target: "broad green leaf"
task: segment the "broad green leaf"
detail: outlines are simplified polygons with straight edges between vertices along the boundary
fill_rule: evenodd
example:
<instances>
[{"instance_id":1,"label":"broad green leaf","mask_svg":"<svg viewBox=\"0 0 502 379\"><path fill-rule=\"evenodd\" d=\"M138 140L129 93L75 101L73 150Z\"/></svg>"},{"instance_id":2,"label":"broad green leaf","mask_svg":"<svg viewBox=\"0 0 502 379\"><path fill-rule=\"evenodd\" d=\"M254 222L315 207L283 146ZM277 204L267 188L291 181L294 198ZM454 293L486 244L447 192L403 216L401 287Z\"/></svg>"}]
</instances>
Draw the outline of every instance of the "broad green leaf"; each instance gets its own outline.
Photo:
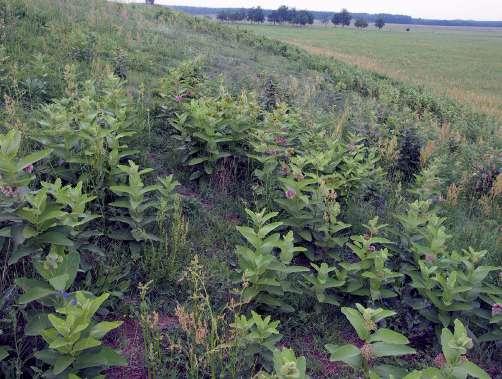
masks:
<instances>
[{"instance_id":1,"label":"broad green leaf","mask_svg":"<svg viewBox=\"0 0 502 379\"><path fill-rule=\"evenodd\" d=\"M206 157L200 157L198 158L194 158L190 160L189 159L188 165L191 166L199 164L204 162L208 160L210 158Z\"/></svg>"},{"instance_id":2,"label":"broad green leaf","mask_svg":"<svg viewBox=\"0 0 502 379\"><path fill-rule=\"evenodd\" d=\"M32 316L28 316L28 321L24 331L25 335L30 336L36 336L41 335L44 330L48 329L51 325L48 318L48 314L39 312Z\"/></svg>"},{"instance_id":3,"label":"broad green leaf","mask_svg":"<svg viewBox=\"0 0 502 379\"><path fill-rule=\"evenodd\" d=\"M91 328L90 332L90 336L91 336L95 338L100 339L105 336L108 332L119 327L123 322L121 321L114 321L112 322L104 321L97 324Z\"/></svg>"},{"instance_id":4,"label":"broad green leaf","mask_svg":"<svg viewBox=\"0 0 502 379\"><path fill-rule=\"evenodd\" d=\"M340 361L344 362L348 364L354 368L360 368L362 363L362 359L360 351L356 346L350 344L342 346L338 346L330 344L324 346L330 354L330 361Z\"/></svg>"},{"instance_id":5,"label":"broad green leaf","mask_svg":"<svg viewBox=\"0 0 502 379\"><path fill-rule=\"evenodd\" d=\"M8 263L10 265L12 265L16 263L22 258L26 256L30 255L38 251L32 248L21 246L18 247L18 248L14 250L14 251L10 257Z\"/></svg>"},{"instance_id":6,"label":"broad green leaf","mask_svg":"<svg viewBox=\"0 0 502 379\"><path fill-rule=\"evenodd\" d=\"M373 370L378 374L378 378L385 378L385 379L389 378L394 378L399 379L404 377L407 373L407 372L404 368L390 365L386 364L382 364L374 367Z\"/></svg>"},{"instance_id":7,"label":"broad green leaf","mask_svg":"<svg viewBox=\"0 0 502 379\"><path fill-rule=\"evenodd\" d=\"M93 348L101 345L101 341L98 340L92 337L89 337L81 339L74 345L72 351L77 352Z\"/></svg>"},{"instance_id":8,"label":"broad green leaf","mask_svg":"<svg viewBox=\"0 0 502 379\"><path fill-rule=\"evenodd\" d=\"M416 352L414 349L408 346L400 344L393 344L382 342L377 342L372 344L373 350L376 357L397 356L412 354L415 354Z\"/></svg>"},{"instance_id":9,"label":"broad green leaf","mask_svg":"<svg viewBox=\"0 0 502 379\"><path fill-rule=\"evenodd\" d=\"M117 366L123 366L127 365L127 360L121 356L118 352L108 347L104 347L95 352L85 352L80 355L75 362L74 367L77 369L84 369L86 368L104 366L104 367Z\"/></svg>"},{"instance_id":10,"label":"broad green leaf","mask_svg":"<svg viewBox=\"0 0 502 379\"><path fill-rule=\"evenodd\" d=\"M485 371L475 364L469 361L462 363L462 367L466 370L469 375L475 378L482 379L490 379L490 377Z\"/></svg>"},{"instance_id":11,"label":"broad green leaf","mask_svg":"<svg viewBox=\"0 0 502 379\"><path fill-rule=\"evenodd\" d=\"M5 358L9 356L9 352L10 348L6 346L0 346L0 361L4 360Z\"/></svg>"},{"instance_id":12,"label":"broad green leaf","mask_svg":"<svg viewBox=\"0 0 502 379\"><path fill-rule=\"evenodd\" d=\"M75 358L69 355L60 355L56 360L53 367L53 373L54 375L58 375L61 373L72 364L75 360Z\"/></svg>"},{"instance_id":13,"label":"broad green leaf","mask_svg":"<svg viewBox=\"0 0 502 379\"><path fill-rule=\"evenodd\" d=\"M377 330L374 334L372 334L368 340L368 342L383 342L391 344L409 344L409 339L400 333L384 328L382 328Z\"/></svg>"},{"instance_id":14,"label":"broad green leaf","mask_svg":"<svg viewBox=\"0 0 502 379\"><path fill-rule=\"evenodd\" d=\"M54 314L50 314L49 313L48 318L52 326L57 330L59 334L65 336L69 333L69 328L66 324L65 320L59 317L58 317Z\"/></svg>"},{"instance_id":15,"label":"broad green leaf","mask_svg":"<svg viewBox=\"0 0 502 379\"><path fill-rule=\"evenodd\" d=\"M22 288L25 292L19 297L18 302L20 304L26 304L31 302L37 300L44 298L55 293L54 289L47 286L47 284L39 281L26 279L27 278L21 278L16 280L16 284ZM26 285L26 284L32 282L35 286Z\"/></svg>"},{"instance_id":16,"label":"broad green leaf","mask_svg":"<svg viewBox=\"0 0 502 379\"><path fill-rule=\"evenodd\" d=\"M22 170L31 164L32 164L46 157L50 154L51 154L52 150L48 149L49 150L42 150L34 152L22 158L18 161L17 168L18 171Z\"/></svg>"},{"instance_id":17,"label":"broad green leaf","mask_svg":"<svg viewBox=\"0 0 502 379\"><path fill-rule=\"evenodd\" d=\"M359 312L355 309L346 307L342 307L341 312L346 316L348 320L354 328L359 337L360 338L365 341L369 338L369 332L365 325L365 321Z\"/></svg>"},{"instance_id":18,"label":"broad green leaf","mask_svg":"<svg viewBox=\"0 0 502 379\"><path fill-rule=\"evenodd\" d=\"M69 239L66 236L66 235L60 232L54 231L49 231L38 236L37 239L42 242L48 243L56 245L72 247L73 246L73 242Z\"/></svg>"},{"instance_id":19,"label":"broad green leaf","mask_svg":"<svg viewBox=\"0 0 502 379\"><path fill-rule=\"evenodd\" d=\"M52 285L55 290L62 291L66 288L66 284L67 284L69 278L68 274L63 274L50 279L49 278L49 283Z\"/></svg>"},{"instance_id":20,"label":"broad green leaf","mask_svg":"<svg viewBox=\"0 0 502 379\"><path fill-rule=\"evenodd\" d=\"M45 363L50 364L48 365L53 365L58 358L61 354L51 349L45 349L40 351L39 351L34 354L35 357Z\"/></svg>"},{"instance_id":21,"label":"broad green leaf","mask_svg":"<svg viewBox=\"0 0 502 379\"><path fill-rule=\"evenodd\" d=\"M454 339L453 333L448 329L443 327L441 335L441 344L443 353L447 361L451 363L455 360L459 353L457 349L450 347L451 343Z\"/></svg>"}]
</instances>

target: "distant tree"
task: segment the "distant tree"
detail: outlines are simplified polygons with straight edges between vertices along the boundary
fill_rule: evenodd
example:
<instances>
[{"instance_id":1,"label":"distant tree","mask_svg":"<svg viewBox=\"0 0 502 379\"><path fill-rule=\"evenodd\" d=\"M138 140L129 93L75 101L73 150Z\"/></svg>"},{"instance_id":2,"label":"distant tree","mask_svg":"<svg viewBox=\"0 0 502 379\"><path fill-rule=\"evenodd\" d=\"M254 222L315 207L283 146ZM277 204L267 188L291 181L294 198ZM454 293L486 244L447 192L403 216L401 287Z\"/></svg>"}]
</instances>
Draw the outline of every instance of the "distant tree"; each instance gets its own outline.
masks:
<instances>
[{"instance_id":1,"label":"distant tree","mask_svg":"<svg viewBox=\"0 0 502 379\"><path fill-rule=\"evenodd\" d=\"M299 11L295 11L290 22L299 25L304 25L302 26L309 24L309 25L313 24L314 20L314 18L311 12L303 10Z\"/></svg>"},{"instance_id":2,"label":"distant tree","mask_svg":"<svg viewBox=\"0 0 502 379\"><path fill-rule=\"evenodd\" d=\"M243 21L245 18L246 20L246 11L245 9L241 9L234 12L228 14L228 17L230 21Z\"/></svg>"},{"instance_id":3,"label":"distant tree","mask_svg":"<svg viewBox=\"0 0 502 379\"><path fill-rule=\"evenodd\" d=\"M277 15L279 22L278 20L279 23L288 22L291 20L291 12L287 6L280 6L277 10Z\"/></svg>"},{"instance_id":4,"label":"distant tree","mask_svg":"<svg viewBox=\"0 0 502 379\"><path fill-rule=\"evenodd\" d=\"M252 22L260 23L264 22L265 18L264 13L262 8L258 6L259 7L249 9L247 15L247 19Z\"/></svg>"},{"instance_id":5,"label":"distant tree","mask_svg":"<svg viewBox=\"0 0 502 379\"><path fill-rule=\"evenodd\" d=\"M385 21L384 21L383 17L380 17L376 19L374 24L378 29L382 29L385 25Z\"/></svg>"},{"instance_id":6,"label":"distant tree","mask_svg":"<svg viewBox=\"0 0 502 379\"><path fill-rule=\"evenodd\" d=\"M329 24L330 20L330 19L329 15L323 15L320 20L323 25L325 25Z\"/></svg>"},{"instance_id":7,"label":"distant tree","mask_svg":"<svg viewBox=\"0 0 502 379\"><path fill-rule=\"evenodd\" d=\"M154 1L156 0L145 0L145 3L150 5L154 5Z\"/></svg>"},{"instance_id":8,"label":"distant tree","mask_svg":"<svg viewBox=\"0 0 502 379\"><path fill-rule=\"evenodd\" d=\"M269 22L271 22L275 24L277 23L281 23L282 22L277 11L272 11L268 16L267 18Z\"/></svg>"},{"instance_id":9,"label":"distant tree","mask_svg":"<svg viewBox=\"0 0 502 379\"><path fill-rule=\"evenodd\" d=\"M364 28L368 27L368 23L365 19L361 18L356 19L356 20L354 25L358 28Z\"/></svg>"},{"instance_id":10,"label":"distant tree","mask_svg":"<svg viewBox=\"0 0 502 379\"><path fill-rule=\"evenodd\" d=\"M339 25L346 26L350 25L351 19L352 21L352 15L346 10L348 9L342 9L342 11L333 15L332 22L335 25Z\"/></svg>"},{"instance_id":11,"label":"distant tree","mask_svg":"<svg viewBox=\"0 0 502 379\"><path fill-rule=\"evenodd\" d=\"M235 22L244 20L247 16L246 10L245 9L241 9L233 12L223 10L218 13L216 17L218 20L222 21L226 21Z\"/></svg>"},{"instance_id":12,"label":"distant tree","mask_svg":"<svg viewBox=\"0 0 502 379\"><path fill-rule=\"evenodd\" d=\"M216 17L218 19L216 20L223 21L227 21L229 20L228 13L226 11L222 11L218 13Z\"/></svg>"}]
</instances>

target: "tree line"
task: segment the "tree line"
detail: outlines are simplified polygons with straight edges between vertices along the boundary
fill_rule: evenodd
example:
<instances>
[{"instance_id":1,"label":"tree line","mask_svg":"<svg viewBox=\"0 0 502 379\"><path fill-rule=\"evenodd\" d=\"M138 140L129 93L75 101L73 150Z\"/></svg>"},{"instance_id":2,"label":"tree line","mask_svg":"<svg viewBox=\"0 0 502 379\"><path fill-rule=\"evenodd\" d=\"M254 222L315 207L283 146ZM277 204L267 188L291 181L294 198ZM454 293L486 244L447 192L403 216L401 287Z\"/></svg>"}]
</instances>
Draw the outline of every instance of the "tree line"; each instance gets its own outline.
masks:
<instances>
[{"instance_id":1,"label":"tree line","mask_svg":"<svg viewBox=\"0 0 502 379\"><path fill-rule=\"evenodd\" d=\"M314 23L314 16L312 12L305 10L298 10L285 6L281 6L276 10L270 11L267 16L261 7L247 9L229 10L222 10L217 13L217 19L221 21L233 22L248 21L258 23L262 23L266 20L271 23L278 24L286 23L300 25L310 25ZM353 18L352 14L345 9L340 12L333 14L331 18L326 15L320 20L325 24L331 22L336 26L346 26L350 25ZM365 18L361 17L356 17L354 24L357 28L366 28L369 24ZM374 20L374 26L380 29L386 24L382 15Z\"/></svg>"},{"instance_id":2,"label":"tree line","mask_svg":"<svg viewBox=\"0 0 502 379\"><path fill-rule=\"evenodd\" d=\"M352 14L346 9L342 9L342 12L336 13L332 16L331 21L335 26L339 25L344 26L349 26L353 18ZM364 28L368 27L369 23L365 18L361 17L355 18L354 26L358 28ZM382 15L381 17L376 18L373 25L379 29L382 29L385 25L385 21Z\"/></svg>"},{"instance_id":3,"label":"tree line","mask_svg":"<svg viewBox=\"0 0 502 379\"><path fill-rule=\"evenodd\" d=\"M314 20L314 17L311 12L304 10L297 11L296 9L292 8L291 9L285 6L281 6L278 10L270 12L266 17L263 8L259 7L248 9L241 9L232 11L224 10L218 12L217 19L221 21L226 21L233 22L246 20L251 22L260 23L264 22L266 18L269 22L278 23L287 23L301 25L313 24Z\"/></svg>"}]
</instances>

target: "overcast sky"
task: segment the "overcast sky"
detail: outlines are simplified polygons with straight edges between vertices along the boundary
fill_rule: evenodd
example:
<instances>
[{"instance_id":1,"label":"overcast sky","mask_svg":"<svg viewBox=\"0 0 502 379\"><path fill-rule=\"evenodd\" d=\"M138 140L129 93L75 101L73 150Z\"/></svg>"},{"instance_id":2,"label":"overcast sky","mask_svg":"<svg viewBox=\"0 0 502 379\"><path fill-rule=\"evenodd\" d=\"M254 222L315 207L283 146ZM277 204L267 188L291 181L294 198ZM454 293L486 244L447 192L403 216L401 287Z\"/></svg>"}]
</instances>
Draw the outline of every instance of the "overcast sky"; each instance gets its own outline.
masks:
<instances>
[{"instance_id":1,"label":"overcast sky","mask_svg":"<svg viewBox=\"0 0 502 379\"><path fill-rule=\"evenodd\" d=\"M415 17L442 19L502 20L502 0L337 0L330 1L322 0L254 0L250 1L240 0L155 0L158 4L181 5L208 7L251 7L259 5L264 8L274 9L283 4L301 9L336 11L344 7L354 12L383 13L403 14Z\"/></svg>"}]
</instances>

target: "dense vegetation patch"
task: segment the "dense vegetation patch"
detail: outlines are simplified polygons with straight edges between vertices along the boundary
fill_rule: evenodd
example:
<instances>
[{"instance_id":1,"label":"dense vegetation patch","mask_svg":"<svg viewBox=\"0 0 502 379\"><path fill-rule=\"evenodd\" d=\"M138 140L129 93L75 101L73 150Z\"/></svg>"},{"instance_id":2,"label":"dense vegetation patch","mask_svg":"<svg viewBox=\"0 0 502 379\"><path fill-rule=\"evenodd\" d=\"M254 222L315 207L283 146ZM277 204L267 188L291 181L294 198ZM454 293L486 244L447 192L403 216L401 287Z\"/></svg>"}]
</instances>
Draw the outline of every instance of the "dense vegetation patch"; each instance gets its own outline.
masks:
<instances>
[{"instance_id":1,"label":"dense vegetation patch","mask_svg":"<svg viewBox=\"0 0 502 379\"><path fill-rule=\"evenodd\" d=\"M0 89L2 97L0 121L0 254L2 266L0 289L0 370L5 377L83 378L136 376L165 377L248 377L269 378L352 377L358 373L370 378L489 377L486 371L496 372L502 328L499 227L502 215L499 126L489 118L468 111L450 101L363 71L312 56L292 46L156 7L129 6L98 1L41 2L0 0Z\"/></svg>"}]
</instances>

